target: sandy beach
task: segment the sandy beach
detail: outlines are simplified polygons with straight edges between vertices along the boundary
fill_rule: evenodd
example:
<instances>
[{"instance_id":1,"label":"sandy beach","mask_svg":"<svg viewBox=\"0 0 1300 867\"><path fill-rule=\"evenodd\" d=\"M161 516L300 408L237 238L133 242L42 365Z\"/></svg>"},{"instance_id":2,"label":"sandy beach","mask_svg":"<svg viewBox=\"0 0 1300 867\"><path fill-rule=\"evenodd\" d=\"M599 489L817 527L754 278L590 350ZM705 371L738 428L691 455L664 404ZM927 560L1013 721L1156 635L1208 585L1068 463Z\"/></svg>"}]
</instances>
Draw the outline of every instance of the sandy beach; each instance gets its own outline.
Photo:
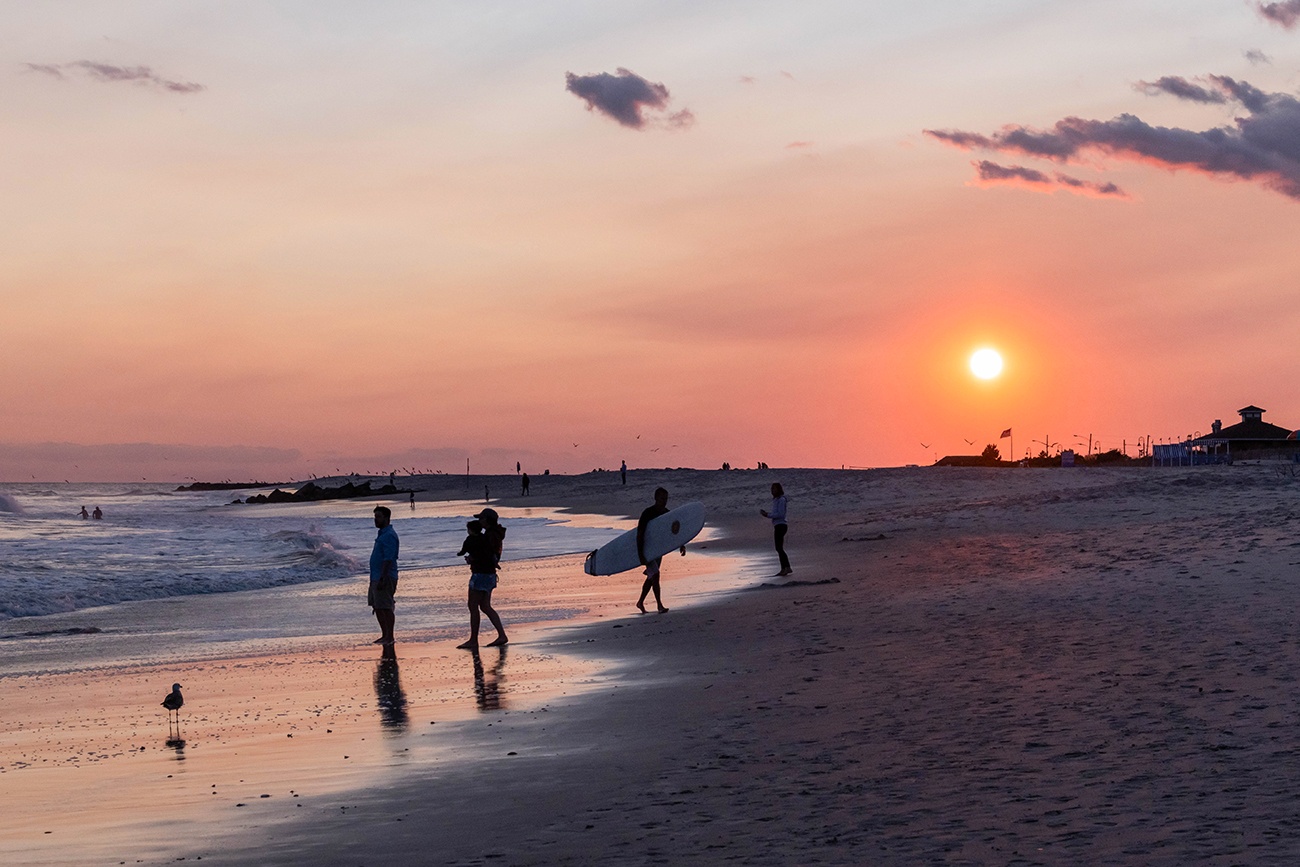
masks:
<instances>
[{"instance_id":1,"label":"sandy beach","mask_svg":"<svg viewBox=\"0 0 1300 867\"><path fill-rule=\"evenodd\" d=\"M1188 864L1293 864L1299 856L1297 717L1297 480L1286 465L1184 469L637 472L624 489L613 474L535 478L530 505L631 516L662 483L677 502L703 500L718 536L697 546L714 555L665 560L667 615L635 615L633 577L584 626L541 626L515 636L502 669L484 652L481 672L440 635L399 642L402 723L394 728L393 693L376 650L345 642L288 653L195 663L185 725L186 749L168 754L154 670L105 670L79 684L53 677L5 679L3 805L11 819L0 848L10 863L171 863L181 858L228 864ZM774 479L790 494L792 579L776 579L768 524L757 514ZM695 574L721 570L739 591L678 608ZM96 730L93 754L77 731Z\"/></svg>"}]
</instances>

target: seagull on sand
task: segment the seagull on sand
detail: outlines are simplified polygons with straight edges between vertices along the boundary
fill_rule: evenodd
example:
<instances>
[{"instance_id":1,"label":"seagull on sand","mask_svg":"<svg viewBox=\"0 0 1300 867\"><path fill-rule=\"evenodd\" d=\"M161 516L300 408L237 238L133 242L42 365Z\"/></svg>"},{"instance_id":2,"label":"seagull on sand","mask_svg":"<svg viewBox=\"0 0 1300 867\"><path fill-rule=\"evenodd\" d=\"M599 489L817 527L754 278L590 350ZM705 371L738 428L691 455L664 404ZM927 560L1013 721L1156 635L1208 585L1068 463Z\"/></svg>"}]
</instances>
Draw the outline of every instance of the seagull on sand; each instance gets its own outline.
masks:
<instances>
[{"instance_id":1,"label":"seagull on sand","mask_svg":"<svg viewBox=\"0 0 1300 867\"><path fill-rule=\"evenodd\" d=\"M175 682L172 687L172 691L165 697L161 703L169 712L169 724L171 720L171 713L176 711L176 721L179 726L179 711L183 705L184 701L181 691L181 685Z\"/></svg>"}]
</instances>

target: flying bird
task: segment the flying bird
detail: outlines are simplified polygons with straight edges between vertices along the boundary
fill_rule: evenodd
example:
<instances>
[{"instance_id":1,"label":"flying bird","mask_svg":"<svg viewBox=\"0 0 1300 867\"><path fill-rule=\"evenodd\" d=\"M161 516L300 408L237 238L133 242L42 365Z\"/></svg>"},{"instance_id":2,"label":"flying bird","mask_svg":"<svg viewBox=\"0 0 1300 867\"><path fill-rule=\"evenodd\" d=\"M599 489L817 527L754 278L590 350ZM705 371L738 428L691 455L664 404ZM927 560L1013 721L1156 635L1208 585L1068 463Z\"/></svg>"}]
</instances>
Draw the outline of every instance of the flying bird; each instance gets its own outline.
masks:
<instances>
[{"instance_id":1,"label":"flying bird","mask_svg":"<svg viewBox=\"0 0 1300 867\"><path fill-rule=\"evenodd\" d=\"M973 445L974 441L967 439L966 440L963 436L964 441L969 445Z\"/></svg>"},{"instance_id":2,"label":"flying bird","mask_svg":"<svg viewBox=\"0 0 1300 867\"><path fill-rule=\"evenodd\" d=\"M922 443L919 444L924 448L930 448L930 444L926 444L922 442Z\"/></svg>"}]
</instances>

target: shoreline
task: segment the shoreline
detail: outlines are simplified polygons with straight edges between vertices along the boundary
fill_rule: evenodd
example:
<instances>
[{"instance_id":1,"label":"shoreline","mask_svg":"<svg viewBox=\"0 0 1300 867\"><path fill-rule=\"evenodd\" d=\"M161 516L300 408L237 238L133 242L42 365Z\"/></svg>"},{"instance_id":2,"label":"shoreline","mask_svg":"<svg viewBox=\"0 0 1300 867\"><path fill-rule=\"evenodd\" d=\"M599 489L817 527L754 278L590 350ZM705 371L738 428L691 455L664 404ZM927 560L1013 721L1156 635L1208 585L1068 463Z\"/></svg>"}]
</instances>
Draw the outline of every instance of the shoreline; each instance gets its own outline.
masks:
<instances>
[{"instance_id":1,"label":"shoreline","mask_svg":"<svg viewBox=\"0 0 1300 867\"><path fill-rule=\"evenodd\" d=\"M576 622L599 623L629 614L641 579L573 583L572 574L581 574L582 555L561 554L503 563L503 589L545 596L525 614L520 597L498 600L512 639L506 649L456 650L463 637L463 566L404 571L394 660L370 643L373 619L364 605L364 576L267 589L142 601L39 618L25 618L10 627L92 622L105 628L103 634L44 630L54 658L76 652L77 642L121 638L120 629L141 646L124 657L119 644L106 662L77 661L69 671L51 674L49 664L0 678L9 723L0 735L5 812L23 817L22 828L0 835L0 853L24 863L171 861L177 844L151 832L150 814L201 839L219 840L231 820L284 822L292 813L352 790L372 777L443 763L487 716L546 714L548 704L593 690L615 676L595 661L556 653L538 637L577 614ZM366 631L348 635L308 634L297 640L282 633L249 641L190 644L190 652L165 663L149 657L149 642L167 643L167 633L142 635L142 624L167 617L171 629L244 617L273 624L302 614L302 604L320 599L352 608L351 623ZM729 557L694 557L664 584L687 607L731 582ZM157 701L175 679L186 685L182 738L175 744ZM458 616L455 626L430 631L416 601L451 593ZM601 527L612 522L593 515L585 523ZM93 794L113 791L109 802Z\"/></svg>"},{"instance_id":2,"label":"shoreline","mask_svg":"<svg viewBox=\"0 0 1300 867\"><path fill-rule=\"evenodd\" d=\"M774 471L743 485L670 478L673 501L709 497L712 524L727 532L709 550L751 552L740 573L758 580L776 570L769 532L756 515L767 481L781 480L791 497L790 551L798 584L737 592L711 604L548 631L529 646L541 654L598 659L610 676L592 691L558 698L533 711L490 713L462 726L445 758L377 766L373 782L279 812L279 797L217 812L207 834L157 852L157 863L183 856L224 864L502 863L506 864L667 863L834 864L1291 863L1300 841L1293 814L1298 751L1290 723L1300 711L1294 672L1300 665L1293 611L1300 607L1300 483L1269 468L1196 469L1137 476L1124 469L989 475L952 469L927 485L905 472L862 477ZM578 508L636 503L647 491L602 493L577 486L563 495Z\"/></svg>"}]
</instances>

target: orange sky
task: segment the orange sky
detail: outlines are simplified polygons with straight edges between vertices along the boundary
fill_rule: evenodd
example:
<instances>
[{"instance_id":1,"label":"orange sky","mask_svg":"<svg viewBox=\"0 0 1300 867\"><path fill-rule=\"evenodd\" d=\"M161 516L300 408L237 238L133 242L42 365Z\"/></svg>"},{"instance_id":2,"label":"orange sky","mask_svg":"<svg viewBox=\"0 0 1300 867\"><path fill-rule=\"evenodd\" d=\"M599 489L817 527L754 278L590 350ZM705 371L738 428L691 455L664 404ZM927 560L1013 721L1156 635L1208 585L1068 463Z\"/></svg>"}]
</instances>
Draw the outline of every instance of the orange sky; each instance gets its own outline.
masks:
<instances>
[{"instance_id":1,"label":"orange sky","mask_svg":"<svg viewBox=\"0 0 1300 867\"><path fill-rule=\"evenodd\" d=\"M1263 134L1294 120L1300 34L1237 2L1049 4L1000 1L980 4L813 3L550 5L545 16L522 2L482 11L449 4L387 3L381 13L338 4L81 7L81 15L30 7L15 13L4 53L0 155L0 480L275 477L408 467L494 471L636 466L892 466L977 450L1011 426L1018 453L1045 438L1069 448L1091 433L1106 448L1191 434L1253 402L1276 424L1300 426L1294 363L1297 196L1280 187L1300 163ZM997 137L1011 125L1039 133L1070 117L1106 121L1127 113L1163 131L1228 129L1265 167L1229 177L1095 136L1065 158L1049 159ZM1007 369L992 383L973 379L965 361L985 344L1002 350ZM979 161L1022 172L1020 179L978 181ZM983 136L981 147L953 147L925 130ZM1275 95L1262 106L1210 75ZM1100 198L1070 181L1124 192Z\"/></svg>"}]
</instances>

